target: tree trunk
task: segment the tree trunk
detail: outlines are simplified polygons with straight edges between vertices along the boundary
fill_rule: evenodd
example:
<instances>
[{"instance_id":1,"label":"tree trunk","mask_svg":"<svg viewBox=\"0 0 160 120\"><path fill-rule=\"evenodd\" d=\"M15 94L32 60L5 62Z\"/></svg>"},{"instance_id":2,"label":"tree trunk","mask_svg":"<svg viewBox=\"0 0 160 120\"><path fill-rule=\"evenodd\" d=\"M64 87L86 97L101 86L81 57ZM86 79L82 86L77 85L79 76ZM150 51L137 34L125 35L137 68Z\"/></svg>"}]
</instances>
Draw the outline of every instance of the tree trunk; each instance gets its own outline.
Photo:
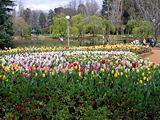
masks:
<instances>
[{"instance_id":1,"label":"tree trunk","mask_svg":"<svg viewBox=\"0 0 160 120\"><path fill-rule=\"evenodd\" d=\"M119 30L120 29L116 28L116 35L119 35Z\"/></svg>"},{"instance_id":2,"label":"tree trunk","mask_svg":"<svg viewBox=\"0 0 160 120\"><path fill-rule=\"evenodd\" d=\"M158 32L158 27L155 27L155 32L154 36L157 44L158 41L158 36L159 30Z\"/></svg>"}]
</instances>

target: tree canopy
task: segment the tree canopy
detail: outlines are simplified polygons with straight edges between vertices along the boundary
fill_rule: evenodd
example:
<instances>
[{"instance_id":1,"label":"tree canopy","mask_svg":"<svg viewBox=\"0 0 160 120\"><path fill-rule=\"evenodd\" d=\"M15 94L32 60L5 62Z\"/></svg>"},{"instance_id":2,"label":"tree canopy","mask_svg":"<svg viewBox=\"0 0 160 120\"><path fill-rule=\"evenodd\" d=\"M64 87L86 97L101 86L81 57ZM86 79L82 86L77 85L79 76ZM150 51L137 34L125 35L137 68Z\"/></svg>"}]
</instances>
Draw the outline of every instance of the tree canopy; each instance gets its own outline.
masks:
<instances>
[{"instance_id":1,"label":"tree canopy","mask_svg":"<svg viewBox=\"0 0 160 120\"><path fill-rule=\"evenodd\" d=\"M67 19L66 19L64 14L61 14L59 15L55 17L54 17L52 21L53 21L52 24L51 29L53 37L54 36L62 36L66 35L67 27Z\"/></svg>"},{"instance_id":2,"label":"tree canopy","mask_svg":"<svg viewBox=\"0 0 160 120\"><path fill-rule=\"evenodd\" d=\"M13 25L12 20L12 16L10 14L11 10L12 12L12 7L14 4L12 0L1 0L0 3L0 49L4 49L4 47L11 47L12 45L11 41L12 39L13 33L14 35L12 26Z\"/></svg>"}]
</instances>

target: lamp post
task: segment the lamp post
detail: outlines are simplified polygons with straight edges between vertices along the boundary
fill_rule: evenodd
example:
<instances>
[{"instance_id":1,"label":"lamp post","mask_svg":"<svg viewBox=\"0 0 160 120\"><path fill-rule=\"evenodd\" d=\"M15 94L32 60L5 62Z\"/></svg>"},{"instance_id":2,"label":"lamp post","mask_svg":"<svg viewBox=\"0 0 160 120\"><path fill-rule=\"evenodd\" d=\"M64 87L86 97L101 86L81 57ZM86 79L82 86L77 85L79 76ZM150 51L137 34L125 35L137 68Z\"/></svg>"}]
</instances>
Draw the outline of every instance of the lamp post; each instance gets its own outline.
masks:
<instances>
[{"instance_id":1,"label":"lamp post","mask_svg":"<svg viewBox=\"0 0 160 120\"><path fill-rule=\"evenodd\" d=\"M69 24L70 16L66 16L67 21L67 25L68 37L68 48L70 45L70 37Z\"/></svg>"}]
</instances>

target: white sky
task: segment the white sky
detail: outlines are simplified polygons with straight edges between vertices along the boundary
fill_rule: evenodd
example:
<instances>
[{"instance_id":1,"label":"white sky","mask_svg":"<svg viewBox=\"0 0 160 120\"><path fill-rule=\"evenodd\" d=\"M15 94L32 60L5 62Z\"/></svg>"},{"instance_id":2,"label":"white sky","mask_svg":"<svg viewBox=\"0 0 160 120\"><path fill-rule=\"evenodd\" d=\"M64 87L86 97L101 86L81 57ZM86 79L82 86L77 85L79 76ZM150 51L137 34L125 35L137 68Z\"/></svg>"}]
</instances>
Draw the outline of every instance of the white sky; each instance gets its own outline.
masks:
<instances>
[{"instance_id":1,"label":"white sky","mask_svg":"<svg viewBox=\"0 0 160 120\"><path fill-rule=\"evenodd\" d=\"M21 0L24 5L25 8L31 8L33 10L39 10L48 11L49 9L53 9L57 7L63 7L67 5L70 1L73 1L71 0ZM102 0L94 0L99 4L100 8L102 4ZM16 0L16 4L18 4L18 1L20 0ZM81 0L85 2L86 1L88 0ZM18 9L17 7L16 9Z\"/></svg>"}]
</instances>

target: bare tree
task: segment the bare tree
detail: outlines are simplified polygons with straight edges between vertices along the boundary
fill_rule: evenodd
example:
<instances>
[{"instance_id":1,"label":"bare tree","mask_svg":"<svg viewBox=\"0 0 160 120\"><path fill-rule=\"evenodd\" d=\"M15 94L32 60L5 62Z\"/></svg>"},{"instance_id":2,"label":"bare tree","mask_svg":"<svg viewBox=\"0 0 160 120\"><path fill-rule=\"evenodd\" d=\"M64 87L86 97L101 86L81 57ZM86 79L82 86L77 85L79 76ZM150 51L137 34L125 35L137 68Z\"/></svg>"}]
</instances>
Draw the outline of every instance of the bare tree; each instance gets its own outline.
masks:
<instances>
[{"instance_id":1,"label":"bare tree","mask_svg":"<svg viewBox=\"0 0 160 120\"><path fill-rule=\"evenodd\" d=\"M113 21L111 22L115 24L116 28L116 29L117 35L119 30L120 30L123 23L122 19L123 11L122 6L123 8L123 0L113 0L112 4L111 5L111 9L109 17L109 20Z\"/></svg>"},{"instance_id":2,"label":"bare tree","mask_svg":"<svg viewBox=\"0 0 160 120\"><path fill-rule=\"evenodd\" d=\"M77 11L77 1L76 0L72 0L72 2L71 0L65 8L64 13L67 15L72 16L76 15Z\"/></svg>"},{"instance_id":3,"label":"bare tree","mask_svg":"<svg viewBox=\"0 0 160 120\"><path fill-rule=\"evenodd\" d=\"M130 19L136 19L140 17L138 8L137 8L135 0L124 0L123 9L123 11L127 11L130 17Z\"/></svg>"},{"instance_id":4,"label":"bare tree","mask_svg":"<svg viewBox=\"0 0 160 120\"><path fill-rule=\"evenodd\" d=\"M62 13L64 13L64 8L63 7L59 7L54 9L56 15L58 15Z\"/></svg>"},{"instance_id":5,"label":"bare tree","mask_svg":"<svg viewBox=\"0 0 160 120\"><path fill-rule=\"evenodd\" d=\"M19 0L18 3L18 15L19 17L23 17L24 8L24 4L23 4L22 0Z\"/></svg>"},{"instance_id":6,"label":"bare tree","mask_svg":"<svg viewBox=\"0 0 160 120\"><path fill-rule=\"evenodd\" d=\"M88 0L85 5L86 6L87 16L91 16L96 15L99 8L98 3L94 0Z\"/></svg>"},{"instance_id":7,"label":"bare tree","mask_svg":"<svg viewBox=\"0 0 160 120\"><path fill-rule=\"evenodd\" d=\"M158 39L158 35L160 30L159 27L160 29L160 0L135 0L139 10L142 16L147 20L151 21L153 23L154 27L154 33L156 40Z\"/></svg>"},{"instance_id":8,"label":"bare tree","mask_svg":"<svg viewBox=\"0 0 160 120\"><path fill-rule=\"evenodd\" d=\"M79 4L77 11L79 15L80 14L84 17L88 16L87 15L87 13L86 6L83 4Z\"/></svg>"},{"instance_id":9,"label":"bare tree","mask_svg":"<svg viewBox=\"0 0 160 120\"><path fill-rule=\"evenodd\" d=\"M75 12L77 8L77 1L76 0L72 0L72 2L71 0L67 6L67 8L70 8L74 10Z\"/></svg>"}]
</instances>

